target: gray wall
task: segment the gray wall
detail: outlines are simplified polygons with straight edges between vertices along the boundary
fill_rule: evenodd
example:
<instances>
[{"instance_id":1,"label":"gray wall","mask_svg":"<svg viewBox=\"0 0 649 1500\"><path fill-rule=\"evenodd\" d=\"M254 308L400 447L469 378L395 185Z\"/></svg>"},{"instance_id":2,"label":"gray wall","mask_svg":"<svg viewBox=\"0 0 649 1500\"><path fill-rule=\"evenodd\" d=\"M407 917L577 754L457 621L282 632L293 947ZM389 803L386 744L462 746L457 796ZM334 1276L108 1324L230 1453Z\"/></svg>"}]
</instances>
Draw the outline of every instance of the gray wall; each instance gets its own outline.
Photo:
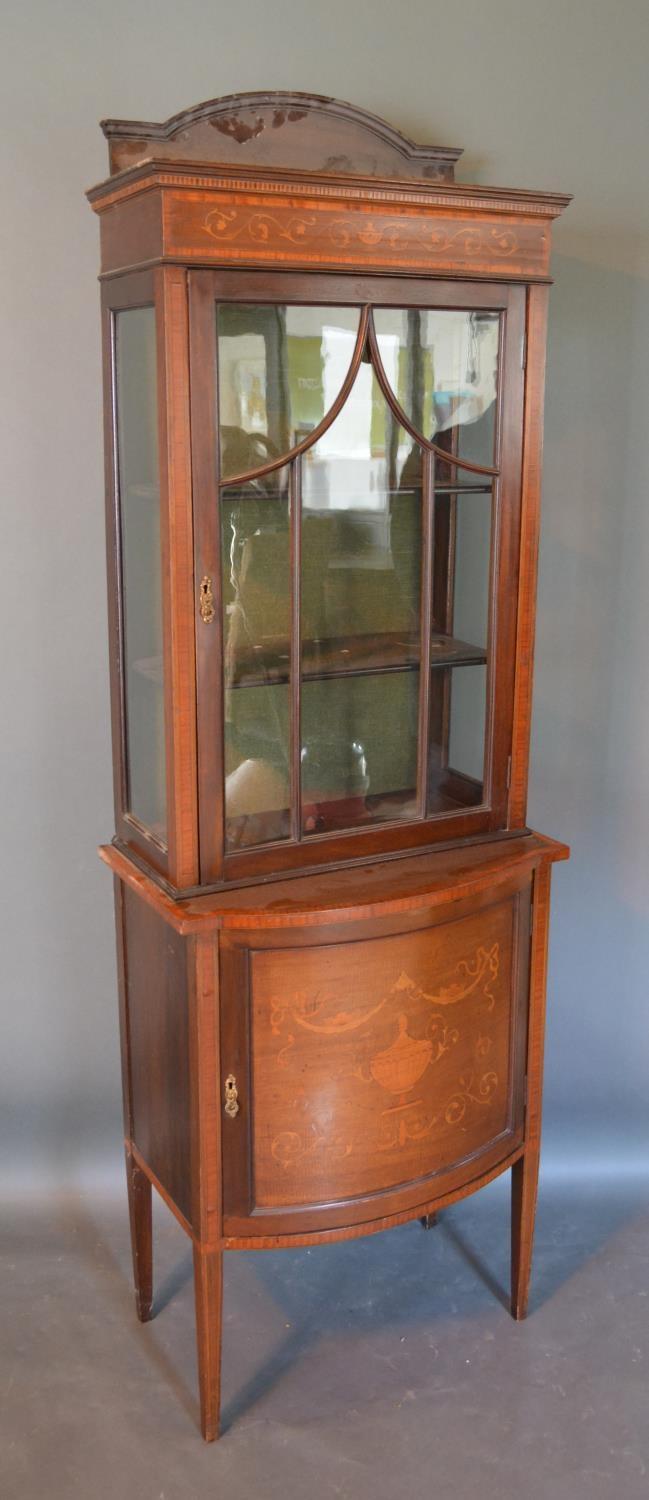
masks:
<instances>
[{"instance_id":1,"label":"gray wall","mask_svg":"<svg viewBox=\"0 0 649 1500\"><path fill-rule=\"evenodd\" d=\"M649 196L646 192L648 9L644 1L566 0L466 0L454 7L431 0L372 0L228 5L200 1L25 0L4 12L0 88L2 171L2 573L2 898L0 902L3 1044L0 1049L3 1167L20 1181L56 1186L79 1179L99 1156L109 1172L117 1162L121 1122L110 881L93 850L112 830L103 541L97 226L82 190L106 174L106 151L96 123L104 115L157 119L199 100L241 88L295 86L352 99L424 140L466 145L464 179L573 191L577 201L558 228L552 311L534 742L529 816L535 825L574 844L572 863L556 868L547 1067L546 1162L562 1172L579 1156L592 1171L645 1153L649 1056L646 1014L649 943L647 593L649 566L648 404L649 380Z\"/></svg>"}]
</instances>

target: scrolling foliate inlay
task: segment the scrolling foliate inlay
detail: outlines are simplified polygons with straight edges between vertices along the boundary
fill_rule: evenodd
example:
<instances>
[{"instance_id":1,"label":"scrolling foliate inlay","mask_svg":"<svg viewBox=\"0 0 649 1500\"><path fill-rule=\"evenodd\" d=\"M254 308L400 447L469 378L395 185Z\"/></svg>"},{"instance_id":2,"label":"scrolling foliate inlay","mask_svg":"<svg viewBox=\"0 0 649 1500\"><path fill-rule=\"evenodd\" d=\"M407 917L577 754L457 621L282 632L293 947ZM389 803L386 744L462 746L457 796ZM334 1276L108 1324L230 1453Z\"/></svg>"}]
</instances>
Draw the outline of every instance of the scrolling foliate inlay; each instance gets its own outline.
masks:
<instances>
[{"instance_id":1,"label":"scrolling foliate inlay","mask_svg":"<svg viewBox=\"0 0 649 1500\"><path fill-rule=\"evenodd\" d=\"M504 277L508 280L546 278L549 270L549 231L544 218L457 210L455 204L421 207L405 203L378 202L293 194L283 191L250 193L243 198L224 192L166 192L163 205L164 256L210 264L289 264L297 268L368 267L443 274Z\"/></svg>"},{"instance_id":2,"label":"scrolling foliate inlay","mask_svg":"<svg viewBox=\"0 0 649 1500\"><path fill-rule=\"evenodd\" d=\"M387 218L362 214L349 214L343 217L321 212L311 215L290 214L284 217L244 206L212 209L205 217L203 226L208 235L222 243L246 238L256 244L267 244L275 238L295 244L306 244L323 240L340 249L387 247L392 250L405 249L412 243L415 230L418 247L433 256L455 253L477 258L496 254L503 259L514 256L519 248L519 240L512 230L493 226L461 226L447 231L410 214Z\"/></svg>"},{"instance_id":3,"label":"scrolling foliate inlay","mask_svg":"<svg viewBox=\"0 0 649 1500\"><path fill-rule=\"evenodd\" d=\"M243 233L247 233L250 239L257 243L265 243L272 239L274 233L279 238L295 244L305 240L316 222L315 217L305 217L296 215L284 222L269 214L257 211L242 217L236 208L230 209L216 209L209 213L205 220L205 228L210 235L219 240L233 240Z\"/></svg>"},{"instance_id":4,"label":"scrolling foliate inlay","mask_svg":"<svg viewBox=\"0 0 649 1500\"><path fill-rule=\"evenodd\" d=\"M489 949L480 944L471 960L461 960L456 967L456 978L446 987L433 994L427 992L402 971L390 989L377 1003L363 1009L355 1008L353 1004L346 1010L339 1009L339 992L318 989L314 992L298 991L291 997L272 997L271 1002L271 1032L278 1037L283 1022L289 1017L303 1029L327 1035L337 1035L360 1028L381 1011L394 996L407 994L410 1000L422 1000L434 1006L454 1005L466 998L482 984L489 1011L494 1009L495 999L491 986L499 971L499 943L495 942Z\"/></svg>"},{"instance_id":5,"label":"scrolling foliate inlay","mask_svg":"<svg viewBox=\"0 0 649 1500\"><path fill-rule=\"evenodd\" d=\"M462 1122L470 1105L488 1106L498 1086L498 1076L492 1069L479 1074L479 1059L489 1051L491 1046L490 1038L480 1037L476 1045L474 1057L476 1066L469 1072L463 1072L457 1080L455 1087L438 1109L431 1112L422 1099L409 1102L401 1099L395 1107L383 1111L381 1117L381 1138L377 1148L383 1152L425 1139L443 1122L448 1126L455 1126Z\"/></svg>"},{"instance_id":6,"label":"scrolling foliate inlay","mask_svg":"<svg viewBox=\"0 0 649 1500\"><path fill-rule=\"evenodd\" d=\"M324 1128L312 1122L303 1136L297 1131L283 1131L272 1141L271 1152L274 1159L284 1170L288 1170L307 1156L317 1152L324 1152L330 1161L341 1161L352 1153L352 1145L344 1140L344 1136L331 1130L325 1122Z\"/></svg>"}]
</instances>

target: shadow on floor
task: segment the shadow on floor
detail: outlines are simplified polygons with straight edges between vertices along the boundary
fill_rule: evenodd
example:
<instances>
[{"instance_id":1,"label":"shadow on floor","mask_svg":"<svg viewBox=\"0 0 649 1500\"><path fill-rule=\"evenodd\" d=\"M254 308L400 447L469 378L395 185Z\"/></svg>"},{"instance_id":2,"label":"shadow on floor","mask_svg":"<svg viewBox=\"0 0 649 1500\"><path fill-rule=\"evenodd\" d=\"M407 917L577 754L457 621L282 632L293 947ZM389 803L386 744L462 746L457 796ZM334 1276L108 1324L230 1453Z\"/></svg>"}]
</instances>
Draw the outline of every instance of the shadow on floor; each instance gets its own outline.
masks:
<instances>
[{"instance_id":1,"label":"shadow on floor","mask_svg":"<svg viewBox=\"0 0 649 1500\"><path fill-rule=\"evenodd\" d=\"M339 1337L348 1348L373 1339L404 1342L426 1330L441 1342L471 1335L494 1317L494 1303L509 1307L509 1198L503 1182L444 1212L435 1228L425 1233L417 1221L377 1235L310 1249L225 1254L223 1432L251 1413L287 1375L295 1376L310 1351ZM133 1304L125 1195L122 1217L89 1207L87 1200L69 1200L59 1208L59 1223L66 1236L71 1233L96 1285L96 1295L109 1301L116 1313L129 1320L132 1337L195 1423L198 1419L194 1359L192 1255L176 1223L161 1205L156 1210L154 1232L155 1269L157 1273L153 1324L138 1325ZM543 1188L539 1205L530 1313L540 1311L628 1225L633 1224L643 1204L642 1195ZM340 1387L344 1391L345 1369L340 1370ZM379 1354L389 1367L391 1355Z\"/></svg>"}]
</instances>

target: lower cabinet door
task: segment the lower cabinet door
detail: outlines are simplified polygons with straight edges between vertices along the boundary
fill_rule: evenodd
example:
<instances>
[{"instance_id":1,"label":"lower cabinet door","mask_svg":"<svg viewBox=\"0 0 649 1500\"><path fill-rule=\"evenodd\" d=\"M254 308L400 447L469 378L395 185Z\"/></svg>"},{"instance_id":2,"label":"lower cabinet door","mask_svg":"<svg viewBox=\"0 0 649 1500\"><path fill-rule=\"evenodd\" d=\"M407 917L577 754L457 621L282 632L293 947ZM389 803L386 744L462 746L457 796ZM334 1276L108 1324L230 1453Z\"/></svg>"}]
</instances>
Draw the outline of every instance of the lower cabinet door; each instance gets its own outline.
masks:
<instances>
[{"instance_id":1,"label":"lower cabinet door","mask_svg":"<svg viewBox=\"0 0 649 1500\"><path fill-rule=\"evenodd\" d=\"M240 947L225 958L228 1014L223 1037L224 1069L239 1068L241 1116L224 1121L224 1210L238 1218L259 1217L259 1232L273 1232L269 1219L296 1215L306 1229L309 1211L341 1205L335 1223L380 1216L434 1194L438 1178L440 1195L450 1174L478 1175L480 1157L506 1155L516 1131L522 1129L529 942L529 892L526 888L470 913L406 932L297 947Z\"/></svg>"}]
</instances>

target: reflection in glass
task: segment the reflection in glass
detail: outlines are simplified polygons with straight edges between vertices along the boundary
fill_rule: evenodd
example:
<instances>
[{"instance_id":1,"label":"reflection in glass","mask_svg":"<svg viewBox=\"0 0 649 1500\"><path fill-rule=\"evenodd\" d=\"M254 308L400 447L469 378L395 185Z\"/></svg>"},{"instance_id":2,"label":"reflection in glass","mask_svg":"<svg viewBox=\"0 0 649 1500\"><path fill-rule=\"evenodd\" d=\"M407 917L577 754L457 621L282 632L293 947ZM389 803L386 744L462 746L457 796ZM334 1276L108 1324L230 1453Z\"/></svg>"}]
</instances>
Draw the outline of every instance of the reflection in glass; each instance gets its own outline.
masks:
<instances>
[{"instance_id":1,"label":"reflection in glass","mask_svg":"<svg viewBox=\"0 0 649 1500\"><path fill-rule=\"evenodd\" d=\"M453 499L454 513L454 568L453 635L486 651L488 642L491 533L491 497L479 495L459 495Z\"/></svg>"},{"instance_id":2,"label":"reflection in glass","mask_svg":"<svg viewBox=\"0 0 649 1500\"><path fill-rule=\"evenodd\" d=\"M431 653L430 718L428 802L429 815L480 804L483 800L487 660L489 636L492 507L490 494L456 494L437 498L435 544L438 554L439 595L434 617L450 634L446 636L434 630Z\"/></svg>"},{"instance_id":3,"label":"reflection in glass","mask_svg":"<svg viewBox=\"0 0 649 1500\"><path fill-rule=\"evenodd\" d=\"M363 364L349 398L329 430L302 458L302 647L304 672L405 665L418 652L420 623L422 451L396 423L381 394L370 366Z\"/></svg>"},{"instance_id":4,"label":"reflection in glass","mask_svg":"<svg viewBox=\"0 0 649 1500\"><path fill-rule=\"evenodd\" d=\"M302 692L302 808L303 832L307 835L416 816L417 726L418 717L419 671L413 670L304 681Z\"/></svg>"},{"instance_id":5,"label":"reflection in glass","mask_svg":"<svg viewBox=\"0 0 649 1500\"><path fill-rule=\"evenodd\" d=\"M166 810L162 637L161 560L159 499L155 314L153 306L124 310L115 314L117 438L122 566L123 643L126 721L127 803L129 811L163 843L166 836Z\"/></svg>"},{"instance_id":6,"label":"reflection in glass","mask_svg":"<svg viewBox=\"0 0 649 1500\"><path fill-rule=\"evenodd\" d=\"M350 396L332 425L302 459L302 774L303 826L306 833L353 826L364 822L414 815L416 764L422 532L422 452L396 423L369 365L362 363Z\"/></svg>"},{"instance_id":7,"label":"reflection in glass","mask_svg":"<svg viewBox=\"0 0 649 1500\"><path fill-rule=\"evenodd\" d=\"M468 666L454 671L452 688L449 736L449 766L455 775L471 779L481 786L483 776L486 698L486 666Z\"/></svg>"},{"instance_id":8,"label":"reflection in glass","mask_svg":"<svg viewBox=\"0 0 649 1500\"><path fill-rule=\"evenodd\" d=\"M448 453L448 460L425 460L421 446L402 428L384 397L366 351L344 404L319 439L296 458L287 457L334 407L353 358L359 311L316 307L218 307L221 467L225 476L254 470L276 457L289 459L273 471L244 483L221 485L220 514L223 565L226 846L231 852L290 838L298 825L301 838L418 817L426 792L428 816L479 806L483 799L493 500L488 479L455 468L457 454L493 465L499 315L458 311L378 310L376 331L388 379L412 425ZM418 789L422 580L430 572L432 580L428 765L421 768L427 787ZM424 508L424 472L434 475L435 495ZM299 766L301 810L290 805ZM422 557L427 526L432 528L432 556ZM292 621L300 618L300 640L292 643ZM299 693L292 675L299 661Z\"/></svg>"},{"instance_id":9,"label":"reflection in glass","mask_svg":"<svg viewBox=\"0 0 649 1500\"><path fill-rule=\"evenodd\" d=\"M307 306L220 304L217 310L219 411L221 470L224 479L238 475L289 452L317 426L336 400L353 357L359 322L359 309Z\"/></svg>"},{"instance_id":10,"label":"reflection in glass","mask_svg":"<svg viewBox=\"0 0 649 1500\"><path fill-rule=\"evenodd\" d=\"M452 451L474 463L489 467L494 464L494 451L499 329L499 314L480 311L377 308L374 312L374 323L381 359L390 385L405 414L419 433L429 440L438 440L441 433L453 433Z\"/></svg>"},{"instance_id":11,"label":"reflection in glass","mask_svg":"<svg viewBox=\"0 0 649 1500\"><path fill-rule=\"evenodd\" d=\"M290 781L289 679L290 651L290 580L289 509L284 469L257 484L222 489L221 498L221 528L223 564L224 672L226 843L231 850L289 836Z\"/></svg>"}]
</instances>

